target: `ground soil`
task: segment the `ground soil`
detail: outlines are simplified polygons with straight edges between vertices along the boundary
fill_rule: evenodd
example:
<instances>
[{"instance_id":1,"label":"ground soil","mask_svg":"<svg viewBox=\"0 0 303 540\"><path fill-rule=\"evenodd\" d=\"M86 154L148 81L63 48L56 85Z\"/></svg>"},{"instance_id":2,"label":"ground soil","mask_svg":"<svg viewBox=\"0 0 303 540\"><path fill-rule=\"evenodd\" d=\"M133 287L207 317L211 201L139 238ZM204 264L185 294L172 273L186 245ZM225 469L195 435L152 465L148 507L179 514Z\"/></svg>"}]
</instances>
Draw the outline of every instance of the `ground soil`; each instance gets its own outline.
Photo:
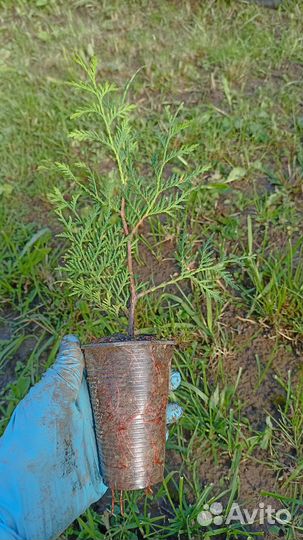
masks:
<instances>
[{"instance_id":1,"label":"ground soil","mask_svg":"<svg viewBox=\"0 0 303 540\"><path fill-rule=\"evenodd\" d=\"M294 383L298 382L301 375L301 369L303 357L298 345L278 336L274 329L269 326L241 316L233 312L227 313L223 317L222 321L229 330L230 344L233 354L227 356L224 362L224 371L229 381L234 383L241 367L242 373L238 389L238 396L244 404L244 413L249 419L255 429L260 430L264 427L267 414L276 415L279 406L283 406L286 395L274 376L278 375L285 380L289 370ZM261 371L267 370L260 384L257 359L258 358Z\"/></svg>"},{"instance_id":2,"label":"ground soil","mask_svg":"<svg viewBox=\"0 0 303 540\"><path fill-rule=\"evenodd\" d=\"M223 369L228 381L235 384L240 368L242 372L239 384L237 394L243 406L242 416L247 418L252 428L262 433L266 425L266 417L270 415L278 420L280 416L280 408L285 404L285 393L274 376L278 375L285 381L290 370L292 382L297 385L302 378L302 363L303 357L300 348L300 344L291 344L286 340L281 340L272 328L259 324L255 321L242 319L238 313L227 311L222 319L228 330L232 353L226 355L223 361ZM239 484L238 501L241 506L251 510L258 507L260 502L273 506L276 510L282 507L276 499L262 496L262 492L279 492L279 484L281 478L268 463L268 453L258 448L253 454L242 459L239 470ZM223 456L215 463L213 457L209 456L200 461L199 476L204 485L214 484L216 493L229 487L231 478L231 463L228 456ZM283 444L279 451L279 460L286 472L292 465L291 457L293 450L289 445ZM260 385L256 358L257 356L263 371L270 359L272 363ZM267 539L273 538L265 526L257 529L263 531ZM215 364L210 369L210 378L214 376Z\"/></svg>"}]
</instances>

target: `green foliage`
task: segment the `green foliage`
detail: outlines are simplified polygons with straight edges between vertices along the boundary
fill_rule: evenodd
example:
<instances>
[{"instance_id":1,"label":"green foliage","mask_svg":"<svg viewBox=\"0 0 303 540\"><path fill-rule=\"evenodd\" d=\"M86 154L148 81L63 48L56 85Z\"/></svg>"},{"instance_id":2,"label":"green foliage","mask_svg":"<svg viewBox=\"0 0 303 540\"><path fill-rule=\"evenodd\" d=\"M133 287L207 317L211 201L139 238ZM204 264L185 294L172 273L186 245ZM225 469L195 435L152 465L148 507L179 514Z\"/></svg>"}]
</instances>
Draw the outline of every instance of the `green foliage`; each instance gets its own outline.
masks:
<instances>
[{"instance_id":1,"label":"green foliage","mask_svg":"<svg viewBox=\"0 0 303 540\"><path fill-rule=\"evenodd\" d=\"M276 327L278 331L291 336L302 333L302 301L303 279L302 252L302 239L300 238L296 243L288 242L283 251L272 250L270 254L262 251L254 257L252 253L253 236L251 220L249 216L248 223L248 250L250 257L246 259L245 270L252 286L250 290L243 288L244 298L248 299L250 308L249 314L256 314Z\"/></svg>"},{"instance_id":2,"label":"green foliage","mask_svg":"<svg viewBox=\"0 0 303 540\"><path fill-rule=\"evenodd\" d=\"M32 225L19 225L16 219L16 216L5 211L3 206L0 213L0 294L2 303L15 306L15 308L21 311L26 311L35 298L41 296L43 287L42 282L47 273L49 263L50 245L49 247L50 231L47 227L36 231Z\"/></svg>"},{"instance_id":3,"label":"green foliage","mask_svg":"<svg viewBox=\"0 0 303 540\"><path fill-rule=\"evenodd\" d=\"M69 135L79 142L89 142L93 147L97 144L105 147L111 159L111 169L109 173L100 173L81 162L75 163L73 170L66 164L56 163L56 168L71 184L73 192L69 201L57 187L50 197L65 228L62 235L69 243L62 271L65 276L64 280L71 294L87 301L93 306L108 314L116 317L126 315L130 297L130 285L133 278L136 292L135 302L143 296L185 279L191 279L202 291L214 294L216 279L230 279L222 262L216 263L209 249L201 250L195 263L188 264L185 245L179 250L178 257L180 271L165 282L158 284L142 283L133 272L133 257L140 244L140 231L144 223L160 216L176 217L191 193L201 187L193 181L205 171L207 167L199 167L190 171L177 168L175 163L184 163L184 156L190 156L197 145L180 146L179 135L189 124L177 122L178 109L174 115L167 109L168 127L157 134L158 150L152 155L149 174L143 174L136 135L131 123L131 116L134 106L125 102L129 84L123 92L108 82L101 84L97 82L97 64L95 58L88 65L79 56L75 59L85 71L88 80L74 83L75 87L90 98L72 117L87 122Z\"/></svg>"},{"instance_id":4,"label":"green foliage","mask_svg":"<svg viewBox=\"0 0 303 540\"><path fill-rule=\"evenodd\" d=\"M129 275L126 263L126 239L119 223L112 223L110 211L92 197L93 204L89 212L83 216L76 208L78 195L75 195L70 203L64 200L58 189L52 198L62 207L57 207L57 212L65 226L65 232L61 235L69 241L69 247L65 253L65 265L63 270L66 275L65 281L71 293L87 301L92 305L114 316L119 316L122 306L127 304L128 298ZM67 220L64 216L63 209L71 211Z\"/></svg>"}]
</instances>

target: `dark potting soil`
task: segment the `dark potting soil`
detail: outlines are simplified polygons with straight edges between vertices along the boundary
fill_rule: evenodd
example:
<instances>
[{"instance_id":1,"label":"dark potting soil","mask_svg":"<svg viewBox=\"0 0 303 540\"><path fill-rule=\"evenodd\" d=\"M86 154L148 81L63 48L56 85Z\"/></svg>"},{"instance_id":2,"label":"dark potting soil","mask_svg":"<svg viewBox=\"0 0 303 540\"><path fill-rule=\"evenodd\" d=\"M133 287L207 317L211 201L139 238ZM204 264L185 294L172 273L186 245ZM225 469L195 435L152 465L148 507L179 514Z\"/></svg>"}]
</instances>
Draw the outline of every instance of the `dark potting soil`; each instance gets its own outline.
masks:
<instances>
[{"instance_id":1,"label":"dark potting soil","mask_svg":"<svg viewBox=\"0 0 303 540\"><path fill-rule=\"evenodd\" d=\"M108 336L97 339L92 342L92 344L101 343L125 342L134 341L158 341L158 339L156 335L141 335L134 337L136 338L131 338L127 335L118 333L111 336Z\"/></svg>"}]
</instances>

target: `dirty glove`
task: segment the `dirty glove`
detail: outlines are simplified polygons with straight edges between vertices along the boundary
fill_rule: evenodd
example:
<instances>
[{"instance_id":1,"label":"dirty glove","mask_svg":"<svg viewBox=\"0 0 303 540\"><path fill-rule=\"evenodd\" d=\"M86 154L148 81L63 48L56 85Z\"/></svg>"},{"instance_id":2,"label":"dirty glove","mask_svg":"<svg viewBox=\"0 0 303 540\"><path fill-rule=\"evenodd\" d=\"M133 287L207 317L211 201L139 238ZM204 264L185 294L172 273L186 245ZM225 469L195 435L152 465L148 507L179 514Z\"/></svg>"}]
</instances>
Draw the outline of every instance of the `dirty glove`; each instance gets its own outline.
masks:
<instances>
[{"instance_id":1,"label":"dirty glove","mask_svg":"<svg viewBox=\"0 0 303 540\"><path fill-rule=\"evenodd\" d=\"M40 382L34 386L16 408L4 434L0 441L0 540L49 540L57 537L82 513L94 502L101 498L107 489L100 474L90 401L86 381L83 375L84 362L78 339L73 335L64 337L55 364L48 370ZM168 421L178 420L183 410L176 404L170 404L168 410ZM172 390L178 386L180 376L176 372L172 374Z\"/></svg>"}]
</instances>

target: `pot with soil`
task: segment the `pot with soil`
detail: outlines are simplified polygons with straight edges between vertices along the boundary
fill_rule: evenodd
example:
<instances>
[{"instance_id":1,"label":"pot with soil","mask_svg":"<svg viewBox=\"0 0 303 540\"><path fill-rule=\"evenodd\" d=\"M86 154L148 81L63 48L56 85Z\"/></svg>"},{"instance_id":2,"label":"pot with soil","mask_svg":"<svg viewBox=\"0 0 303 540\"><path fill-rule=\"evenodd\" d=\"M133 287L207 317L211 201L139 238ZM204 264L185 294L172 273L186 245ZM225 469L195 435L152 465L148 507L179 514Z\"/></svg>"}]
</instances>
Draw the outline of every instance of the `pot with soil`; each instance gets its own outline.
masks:
<instances>
[{"instance_id":1,"label":"pot with soil","mask_svg":"<svg viewBox=\"0 0 303 540\"><path fill-rule=\"evenodd\" d=\"M156 265L160 259L159 245L168 240L150 232L148 240L143 237L143 232L154 230L158 219L175 217L181 220L181 211L190 195L196 189L201 190L201 177L196 187L193 180L204 173L203 166L190 171L186 160L196 146L180 146L180 132L186 126L177 122L177 113L173 115L168 111L164 131L157 135L161 146L151 159L151 174L142 176L142 164L135 165L138 154L138 142L131 126L132 107L126 103L126 91L120 92L111 83L97 84L97 66L94 59L88 66L78 57L77 62L85 69L88 81L74 84L91 98L73 115L82 119L82 127L70 135L78 141L90 141L92 145L103 144L111 160L111 169L101 174L97 165L94 170L82 163L76 163L73 172L68 165L57 163L56 167L71 184L73 194L66 196L57 187L51 197L64 230L62 234L69 242L62 267L63 281L69 294L77 297L84 305L88 328L99 328L99 337L105 334L103 321L116 331L124 331L128 320L127 337L122 340L111 337L86 345L84 351L102 472L105 482L115 490L134 489L147 487L162 480L164 465L166 408L168 394L169 372L173 349L173 342L154 339L136 339L135 327L137 308L148 296L188 279L192 286L212 296L216 283L227 279L226 260L216 261L208 246L193 250L185 234L171 244L176 253L170 278L154 284L151 274L149 281L140 281L140 251L142 246L156 244L151 250L153 255L158 252ZM186 164L186 170L180 170L180 164Z\"/></svg>"},{"instance_id":2,"label":"pot with soil","mask_svg":"<svg viewBox=\"0 0 303 540\"><path fill-rule=\"evenodd\" d=\"M169 385L169 373L173 348L173 341L152 340L115 341L92 344L84 347L87 375L94 414L96 435L101 468L104 481L112 490L129 490L146 488L163 480L166 433L166 413Z\"/></svg>"}]
</instances>

